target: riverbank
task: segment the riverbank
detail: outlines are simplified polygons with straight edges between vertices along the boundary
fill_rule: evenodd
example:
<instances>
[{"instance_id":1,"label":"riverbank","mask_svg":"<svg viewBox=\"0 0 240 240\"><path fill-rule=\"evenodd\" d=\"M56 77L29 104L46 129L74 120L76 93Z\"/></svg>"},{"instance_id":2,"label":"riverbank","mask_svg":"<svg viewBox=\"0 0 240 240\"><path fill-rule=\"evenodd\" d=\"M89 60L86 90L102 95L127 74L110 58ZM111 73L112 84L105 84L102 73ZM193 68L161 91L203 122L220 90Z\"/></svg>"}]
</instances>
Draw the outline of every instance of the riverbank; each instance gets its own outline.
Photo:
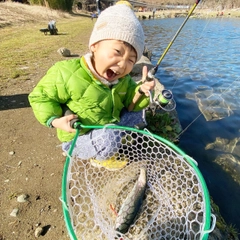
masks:
<instances>
[{"instance_id":1,"label":"riverbank","mask_svg":"<svg viewBox=\"0 0 240 240\"><path fill-rule=\"evenodd\" d=\"M226 9L219 11L221 10L209 9L199 9L197 7L191 15L192 18L220 18L218 17L227 18L240 18L240 9ZM175 10L164 10L156 11L154 15L154 18L169 18L182 17L186 17L189 12L189 10L181 10L177 9ZM153 18L153 13L151 12L137 12L136 15L140 18L144 18L146 19Z\"/></svg>"},{"instance_id":2,"label":"riverbank","mask_svg":"<svg viewBox=\"0 0 240 240\"><path fill-rule=\"evenodd\" d=\"M28 5L15 2L0 2L0 28L7 26L23 24L29 22L36 22L49 21L51 18L56 20L66 18L71 18L75 16L75 15L79 15L91 18L91 13L89 12L75 9L72 14L65 12L49 9L45 7L41 6L32 5ZM216 9L203 9L197 7L192 14L191 17L208 18L223 17L227 17L240 18L240 9L226 9L222 10ZM184 10L177 9L173 10L160 10L155 12L154 17L157 18L166 18L183 17L187 16L189 10ZM147 19L153 17L153 13L149 11L150 12L136 12L136 14L139 18L143 18Z\"/></svg>"}]
</instances>

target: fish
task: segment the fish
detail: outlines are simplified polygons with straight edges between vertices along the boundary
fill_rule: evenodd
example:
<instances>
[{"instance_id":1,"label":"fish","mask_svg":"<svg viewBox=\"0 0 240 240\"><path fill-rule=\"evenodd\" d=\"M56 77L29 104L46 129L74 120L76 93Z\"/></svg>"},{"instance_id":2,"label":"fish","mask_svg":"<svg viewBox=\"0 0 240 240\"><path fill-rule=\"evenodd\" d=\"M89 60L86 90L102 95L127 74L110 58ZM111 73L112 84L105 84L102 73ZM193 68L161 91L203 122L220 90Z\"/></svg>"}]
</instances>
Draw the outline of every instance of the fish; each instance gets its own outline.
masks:
<instances>
[{"instance_id":1,"label":"fish","mask_svg":"<svg viewBox=\"0 0 240 240\"><path fill-rule=\"evenodd\" d=\"M133 188L124 201L117 215L115 226L115 230L123 234L124 234L128 231L129 227L133 224L136 217L141 207L147 184L147 173L146 168L140 168L140 174Z\"/></svg>"}]
</instances>

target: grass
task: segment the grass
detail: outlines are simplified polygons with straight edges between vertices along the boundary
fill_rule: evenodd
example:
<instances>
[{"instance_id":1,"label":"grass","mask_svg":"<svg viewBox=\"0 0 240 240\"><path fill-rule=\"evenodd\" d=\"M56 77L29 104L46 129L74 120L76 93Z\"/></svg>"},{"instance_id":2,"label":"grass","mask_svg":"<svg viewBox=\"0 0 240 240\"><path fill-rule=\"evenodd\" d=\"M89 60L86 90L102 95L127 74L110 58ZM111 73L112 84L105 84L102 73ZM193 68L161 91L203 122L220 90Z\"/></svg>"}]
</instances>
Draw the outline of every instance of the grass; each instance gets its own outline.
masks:
<instances>
[{"instance_id":1,"label":"grass","mask_svg":"<svg viewBox=\"0 0 240 240\"><path fill-rule=\"evenodd\" d=\"M68 48L71 52L71 54L80 55L84 54L87 50L88 41L92 28L93 24L90 18L78 16L69 16L68 18L64 17L57 20L58 35L44 35L39 29L47 27L48 21L35 21L25 22L19 25L8 26L0 29L1 38L0 51L1 56L0 61L1 70L0 75L0 86L11 80L20 81L24 81L29 79L31 75L42 70L45 71L55 62L64 59L56 51L61 47Z\"/></svg>"},{"instance_id":2,"label":"grass","mask_svg":"<svg viewBox=\"0 0 240 240\"><path fill-rule=\"evenodd\" d=\"M146 118L148 125L148 129L158 135L172 142L178 143L178 137L182 129L180 125L176 119L177 118L170 113L171 112L158 111L153 117L150 112L146 112Z\"/></svg>"}]
</instances>

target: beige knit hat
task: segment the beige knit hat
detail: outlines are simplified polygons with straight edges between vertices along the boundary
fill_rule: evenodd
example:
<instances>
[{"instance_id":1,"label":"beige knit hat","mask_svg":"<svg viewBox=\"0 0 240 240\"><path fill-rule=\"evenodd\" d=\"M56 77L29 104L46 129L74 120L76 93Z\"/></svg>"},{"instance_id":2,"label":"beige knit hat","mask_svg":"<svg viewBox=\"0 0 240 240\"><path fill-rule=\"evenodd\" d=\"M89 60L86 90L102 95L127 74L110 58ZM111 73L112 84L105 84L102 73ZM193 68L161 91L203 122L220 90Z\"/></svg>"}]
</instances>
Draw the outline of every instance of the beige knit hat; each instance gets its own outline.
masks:
<instances>
[{"instance_id":1,"label":"beige knit hat","mask_svg":"<svg viewBox=\"0 0 240 240\"><path fill-rule=\"evenodd\" d=\"M119 40L127 42L133 46L137 53L137 62L141 58L144 48L144 33L141 24L137 18L135 14L130 7L124 4L120 4L109 7L101 12L94 26L90 39L89 43L89 47L94 44L102 40L111 39Z\"/></svg>"}]
</instances>

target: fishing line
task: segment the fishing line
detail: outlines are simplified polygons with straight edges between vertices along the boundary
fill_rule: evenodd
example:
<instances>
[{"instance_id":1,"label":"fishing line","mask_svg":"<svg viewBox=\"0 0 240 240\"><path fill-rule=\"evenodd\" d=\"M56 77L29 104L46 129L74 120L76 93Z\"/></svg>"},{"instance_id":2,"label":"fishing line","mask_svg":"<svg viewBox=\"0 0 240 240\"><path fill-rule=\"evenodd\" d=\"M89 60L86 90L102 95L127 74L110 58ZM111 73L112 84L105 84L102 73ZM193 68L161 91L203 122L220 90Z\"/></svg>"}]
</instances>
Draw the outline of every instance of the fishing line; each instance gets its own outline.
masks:
<instances>
[{"instance_id":1,"label":"fishing line","mask_svg":"<svg viewBox=\"0 0 240 240\"><path fill-rule=\"evenodd\" d=\"M200 1L201 0L197 0L192 7L188 13L188 14L184 21L181 25L172 39L169 43L168 45L161 56L160 57L155 67L154 67L148 72L147 81L152 81L154 79L154 75L157 73L158 69L159 66L165 56L175 40L190 17Z\"/></svg>"},{"instance_id":2,"label":"fishing line","mask_svg":"<svg viewBox=\"0 0 240 240\"><path fill-rule=\"evenodd\" d=\"M215 101L211 101L213 102L209 105L203 108L203 109L199 115L189 124L185 127L175 139L177 139L184 133L185 133L188 128L206 111L206 109L214 105L217 101L216 99ZM235 83L233 82L236 82L240 80L240 77L239 77L231 83L229 85L220 95L219 93L219 96L223 96L222 95L230 90L232 85Z\"/></svg>"},{"instance_id":3,"label":"fishing line","mask_svg":"<svg viewBox=\"0 0 240 240\"><path fill-rule=\"evenodd\" d=\"M194 44L194 46L190 53L189 54L189 55L186 60L184 64L182 65L187 65L188 62L190 62L190 57L192 57L193 53L198 45L199 45L199 41L201 40L202 36L206 29L210 21L210 18L207 23L206 23L199 36L196 42L196 44ZM178 81L178 77L174 82L171 88L172 91Z\"/></svg>"},{"instance_id":4,"label":"fishing line","mask_svg":"<svg viewBox=\"0 0 240 240\"><path fill-rule=\"evenodd\" d=\"M193 12L194 10L197 6L200 1L201 0L197 0L192 7L188 13L187 16L184 21L181 25L172 39L169 43L162 55L160 57L156 65L150 70L149 70L147 75L145 79L145 81L153 81L155 78L155 76L154 76L157 72L159 66L161 62L170 48L177 37ZM155 112L156 107L156 103L157 105L159 102L159 106L164 105L162 109L163 109L166 111L168 109L164 107L171 101L171 102L175 102L172 96L172 94L170 90L166 90L165 88L158 97L157 101L155 102L151 102L150 107L152 112ZM134 109L135 105L142 95L142 93L138 91L135 95L132 101L128 107L128 111L132 111ZM175 104L172 106L174 106L171 110L175 109ZM164 94L163 92L164 90L165 92ZM163 99L163 103L162 101Z\"/></svg>"},{"instance_id":5,"label":"fishing line","mask_svg":"<svg viewBox=\"0 0 240 240\"><path fill-rule=\"evenodd\" d=\"M198 45L199 47L199 41L200 41L202 37L204 32L206 31L207 27L208 26L210 22L210 18L208 16L208 20L207 22L204 26L204 27L201 32L196 42L195 43L193 48L192 48L190 53L185 62L185 66L189 61L190 63L190 58L192 55L192 54L195 50ZM172 87L171 90L173 90L173 89L178 81L178 80L177 78L174 82ZM203 4L207 1L201 1L199 5L198 5L199 7L205 5ZM193 35L192 38L193 40Z\"/></svg>"},{"instance_id":6,"label":"fishing line","mask_svg":"<svg viewBox=\"0 0 240 240\"><path fill-rule=\"evenodd\" d=\"M201 32L200 36L199 36L197 41L195 45L194 43L194 48L192 49L190 54L186 60L186 65L189 61L190 63L190 58L195 50L200 41L203 34L206 30L210 22L210 18L208 16L208 21L205 25L202 31ZM188 128L202 115L206 112L206 109L210 107L216 103L217 101L218 100L214 100L210 105L206 106L196 118L188 125L181 132L176 138L177 139L184 133L185 133ZM230 89L232 84L240 79L235 79L231 84L225 91L218 95L221 96L225 93ZM171 89L171 90L175 87L177 82L178 82L178 79L176 79ZM222 20L218 18L218 21L220 21ZM219 82L218 80L216 84L220 83ZM200 3L203 4L203 2Z\"/></svg>"}]
</instances>

